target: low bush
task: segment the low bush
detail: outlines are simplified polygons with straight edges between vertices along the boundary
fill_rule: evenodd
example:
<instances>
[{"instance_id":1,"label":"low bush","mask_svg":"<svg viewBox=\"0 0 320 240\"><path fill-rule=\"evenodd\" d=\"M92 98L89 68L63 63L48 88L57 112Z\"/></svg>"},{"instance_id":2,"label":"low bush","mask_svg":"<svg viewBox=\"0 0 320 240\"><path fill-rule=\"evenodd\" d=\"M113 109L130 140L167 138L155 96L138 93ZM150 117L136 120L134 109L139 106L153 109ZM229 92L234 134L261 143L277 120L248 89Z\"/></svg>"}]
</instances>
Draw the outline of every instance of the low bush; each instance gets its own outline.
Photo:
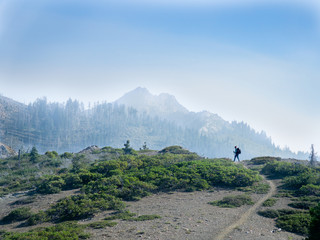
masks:
<instances>
[{"instance_id":1,"label":"low bush","mask_svg":"<svg viewBox=\"0 0 320 240\"><path fill-rule=\"evenodd\" d=\"M278 218L280 215L278 211L274 209L266 209L268 210L258 211L258 213L259 215L267 218Z\"/></svg>"},{"instance_id":2,"label":"low bush","mask_svg":"<svg viewBox=\"0 0 320 240\"><path fill-rule=\"evenodd\" d=\"M73 154L71 153L66 152L61 155L59 156L62 158L70 159L73 158Z\"/></svg>"},{"instance_id":3,"label":"low bush","mask_svg":"<svg viewBox=\"0 0 320 240\"><path fill-rule=\"evenodd\" d=\"M50 219L50 218L47 213L43 211L39 211L38 213L32 215L27 219L26 224L27 226L31 226L43 223L51 220Z\"/></svg>"},{"instance_id":4,"label":"low bush","mask_svg":"<svg viewBox=\"0 0 320 240\"><path fill-rule=\"evenodd\" d=\"M269 207L274 206L277 201L277 199L273 198L269 198L271 199L267 199L267 200L263 202L262 206L267 207Z\"/></svg>"},{"instance_id":5,"label":"low bush","mask_svg":"<svg viewBox=\"0 0 320 240\"><path fill-rule=\"evenodd\" d=\"M107 210L117 210L125 208L123 202L117 198L110 195L102 194L95 194L87 195L83 194L79 195L70 196L60 200L53 206L47 211L48 217L49 215L52 220L57 221L76 220L91 217L96 213L100 211Z\"/></svg>"},{"instance_id":6,"label":"low bush","mask_svg":"<svg viewBox=\"0 0 320 240\"><path fill-rule=\"evenodd\" d=\"M282 159L278 157L270 157L266 156L268 157L257 157L250 160L249 163L253 165L261 165L272 162L276 161L280 161Z\"/></svg>"},{"instance_id":7,"label":"low bush","mask_svg":"<svg viewBox=\"0 0 320 240\"><path fill-rule=\"evenodd\" d=\"M144 221L156 219L161 218L161 216L153 214L154 215L143 215L136 217L135 218L136 214L134 213L132 213L128 211L124 211L126 212L120 212L113 214L110 216L105 218L104 220L111 220L120 219L126 221Z\"/></svg>"},{"instance_id":8,"label":"low bush","mask_svg":"<svg viewBox=\"0 0 320 240\"><path fill-rule=\"evenodd\" d=\"M79 175L78 174L68 173L64 175L63 174L63 179L65 183L62 187L63 190L67 190L79 188L82 186L82 181Z\"/></svg>"},{"instance_id":9,"label":"low bush","mask_svg":"<svg viewBox=\"0 0 320 240\"><path fill-rule=\"evenodd\" d=\"M311 219L309 230L309 235L307 239L308 240L319 240L320 238L320 201L316 207L311 209L310 211Z\"/></svg>"},{"instance_id":10,"label":"low bush","mask_svg":"<svg viewBox=\"0 0 320 240\"><path fill-rule=\"evenodd\" d=\"M264 194L269 192L270 188L270 185L266 183L256 183L251 186L237 188L237 190L250 193Z\"/></svg>"},{"instance_id":11,"label":"low bush","mask_svg":"<svg viewBox=\"0 0 320 240\"><path fill-rule=\"evenodd\" d=\"M300 197L293 199L290 200L295 201L302 201L313 202L317 203L320 202L320 196L300 196Z\"/></svg>"},{"instance_id":12,"label":"low bush","mask_svg":"<svg viewBox=\"0 0 320 240\"><path fill-rule=\"evenodd\" d=\"M75 240L86 239L90 237L90 234L88 234L83 231L84 227L77 224L76 223L68 222L69 223L58 224L54 226L50 227L42 228L38 228L25 233L9 232L4 233L1 237L2 240L25 240L29 239L36 240L46 240L50 239L55 240Z\"/></svg>"},{"instance_id":13,"label":"low bush","mask_svg":"<svg viewBox=\"0 0 320 240\"><path fill-rule=\"evenodd\" d=\"M294 198L294 195L293 197L292 192L280 192L276 194L275 193L274 197L279 198Z\"/></svg>"},{"instance_id":14,"label":"low bush","mask_svg":"<svg viewBox=\"0 0 320 240\"><path fill-rule=\"evenodd\" d=\"M62 178L61 176L53 175L54 176L50 176L42 180L42 182L37 186L36 190L38 193L45 194L59 193L62 189L65 184L65 182Z\"/></svg>"},{"instance_id":15,"label":"low bush","mask_svg":"<svg viewBox=\"0 0 320 240\"><path fill-rule=\"evenodd\" d=\"M88 224L87 223L87 227L89 227L95 229L101 229L107 227L112 227L118 224L116 223L118 222L114 222L103 220L105 221L99 221Z\"/></svg>"},{"instance_id":16,"label":"low bush","mask_svg":"<svg viewBox=\"0 0 320 240\"><path fill-rule=\"evenodd\" d=\"M239 207L245 205L250 205L254 204L250 196L246 195L238 195L234 196L227 196L225 197L221 200L217 201L209 202L209 204L216 206L222 207L229 208Z\"/></svg>"},{"instance_id":17,"label":"low bush","mask_svg":"<svg viewBox=\"0 0 320 240\"><path fill-rule=\"evenodd\" d=\"M267 207L271 207L275 205L277 201L278 200L274 198L270 198L268 199L262 203L262 206Z\"/></svg>"},{"instance_id":18,"label":"low bush","mask_svg":"<svg viewBox=\"0 0 320 240\"><path fill-rule=\"evenodd\" d=\"M278 211L281 217L282 216L294 214L307 213L304 211L293 209L278 209Z\"/></svg>"},{"instance_id":19,"label":"low bush","mask_svg":"<svg viewBox=\"0 0 320 240\"><path fill-rule=\"evenodd\" d=\"M310 169L308 169L303 172L293 176L289 176L285 178L284 179L284 187L288 188L289 189L297 190L298 193L302 188L305 192L306 191L313 189L313 191L316 191L316 187L311 187L315 185L312 185L318 182L320 183L320 176L316 174ZM305 184L307 186L309 186L304 188Z\"/></svg>"},{"instance_id":20,"label":"low bush","mask_svg":"<svg viewBox=\"0 0 320 240\"><path fill-rule=\"evenodd\" d=\"M301 209L308 210L312 207L314 207L318 204L314 202L309 202L303 201L301 202L293 202L288 204L288 206L295 208Z\"/></svg>"},{"instance_id":21,"label":"low bush","mask_svg":"<svg viewBox=\"0 0 320 240\"><path fill-rule=\"evenodd\" d=\"M286 162L277 161L273 161L268 163L262 168L261 173L262 171L262 173L274 178L281 178L289 176L295 176L310 170L310 168L301 164L297 164Z\"/></svg>"},{"instance_id":22,"label":"low bush","mask_svg":"<svg viewBox=\"0 0 320 240\"><path fill-rule=\"evenodd\" d=\"M92 181L82 188L82 191L88 194L91 193L103 193L112 195L122 199L132 201L137 200L148 195L157 187L152 184L141 181L137 177L117 176L113 176L108 178L102 178L96 181Z\"/></svg>"},{"instance_id":23,"label":"low bush","mask_svg":"<svg viewBox=\"0 0 320 240\"><path fill-rule=\"evenodd\" d=\"M276 222L277 227L281 228L287 231L299 234L306 235L307 235L309 230L311 219L311 217L309 213L299 213L301 214L296 214L284 215L279 217Z\"/></svg>"},{"instance_id":24,"label":"low bush","mask_svg":"<svg viewBox=\"0 0 320 240\"><path fill-rule=\"evenodd\" d=\"M128 211L124 211L122 212L117 212L113 214L112 215L105 218L103 219L106 220L117 220L115 219L127 220L137 215L135 214L137 213L132 213Z\"/></svg>"},{"instance_id":25,"label":"low bush","mask_svg":"<svg viewBox=\"0 0 320 240\"><path fill-rule=\"evenodd\" d=\"M184 149L180 146L170 146L165 148L158 152L163 154L167 153L176 154L195 154L193 153L188 150Z\"/></svg>"},{"instance_id":26,"label":"low bush","mask_svg":"<svg viewBox=\"0 0 320 240\"><path fill-rule=\"evenodd\" d=\"M2 219L3 222L8 223L14 222L21 221L28 219L32 214L29 207L20 207L22 208L18 208L12 211L6 216Z\"/></svg>"},{"instance_id":27,"label":"low bush","mask_svg":"<svg viewBox=\"0 0 320 240\"><path fill-rule=\"evenodd\" d=\"M320 185L308 184L303 186L296 192L300 195L304 195L311 196L309 195L318 196L320 197Z\"/></svg>"},{"instance_id":28,"label":"low bush","mask_svg":"<svg viewBox=\"0 0 320 240\"><path fill-rule=\"evenodd\" d=\"M267 210L258 211L258 214L261 216L268 218L277 218L281 216L291 215L293 214L297 214L306 213L304 212L299 210L289 209L265 209Z\"/></svg>"}]
</instances>

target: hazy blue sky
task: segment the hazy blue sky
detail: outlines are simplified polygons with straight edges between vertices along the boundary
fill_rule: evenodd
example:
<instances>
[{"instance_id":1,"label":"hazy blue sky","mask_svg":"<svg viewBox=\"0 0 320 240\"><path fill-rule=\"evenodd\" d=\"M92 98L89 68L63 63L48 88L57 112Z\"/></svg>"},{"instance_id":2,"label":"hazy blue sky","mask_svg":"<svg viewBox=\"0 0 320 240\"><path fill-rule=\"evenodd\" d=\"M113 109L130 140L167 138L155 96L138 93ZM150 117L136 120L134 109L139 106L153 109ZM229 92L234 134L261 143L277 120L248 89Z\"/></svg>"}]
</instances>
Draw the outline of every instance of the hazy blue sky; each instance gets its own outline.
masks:
<instances>
[{"instance_id":1,"label":"hazy blue sky","mask_svg":"<svg viewBox=\"0 0 320 240\"><path fill-rule=\"evenodd\" d=\"M145 87L155 94L166 92L176 96L178 101L192 111L208 110L218 114L227 120L245 121L257 130L265 130L275 143L296 150L309 150L311 143L315 144L315 150L320 152L320 5L318 0L291 1L255 0L154 0L150 1L136 0L86 0L0 0L0 94L26 103L47 95L48 100L64 102L70 97L84 102L113 101L125 93L139 86Z\"/></svg>"}]
</instances>

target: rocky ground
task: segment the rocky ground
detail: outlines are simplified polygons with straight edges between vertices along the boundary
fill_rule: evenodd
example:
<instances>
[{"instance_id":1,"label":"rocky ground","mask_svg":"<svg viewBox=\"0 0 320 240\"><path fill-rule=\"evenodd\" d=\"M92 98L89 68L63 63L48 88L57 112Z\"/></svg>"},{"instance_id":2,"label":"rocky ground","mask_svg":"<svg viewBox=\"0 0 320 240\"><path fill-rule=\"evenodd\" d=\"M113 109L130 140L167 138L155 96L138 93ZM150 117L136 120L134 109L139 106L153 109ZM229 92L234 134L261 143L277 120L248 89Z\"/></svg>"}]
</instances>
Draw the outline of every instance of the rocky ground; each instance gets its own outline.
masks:
<instances>
[{"instance_id":1,"label":"rocky ground","mask_svg":"<svg viewBox=\"0 0 320 240\"><path fill-rule=\"evenodd\" d=\"M124 240L133 239L175 240L198 239L220 239L253 240L301 240L305 237L283 231L276 230L275 224L274 220L262 217L255 213L259 210L265 208L259 205L244 206L239 208L222 208L208 204L209 201L219 200L228 195L241 194L243 192L232 191L224 189L216 189L213 191L189 192L183 192L161 193L146 197L137 202L127 202L127 209L139 215L145 215L156 214L162 217L160 219L138 222L115 220L119 223L113 227L108 227L101 229L87 229L92 235L91 239L97 240L104 239ZM35 202L25 205L31 207L33 211L44 210L59 199L68 195L77 193L74 189L73 191L65 191L57 194L42 196L36 196ZM0 199L0 219L18 206L12 204L15 200L26 198L25 193L8 196ZM19 223L5 225L0 225L0 230L17 231L26 231L31 228L19 227ZM92 219L79 222L84 223L94 222L102 219L110 214L110 212L104 212L99 214ZM288 208L289 199L281 198L273 208ZM241 219L246 214L248 215L244 222L238 224L228 232L228 227ZM251 196L256 203L267 194L252 194ZM41 226L46 226L51 225L49 222ZM228 233L225 235L221 234L224 232ZM254 206L256 208L251 213Z\"/></svg>"}]
</instances>

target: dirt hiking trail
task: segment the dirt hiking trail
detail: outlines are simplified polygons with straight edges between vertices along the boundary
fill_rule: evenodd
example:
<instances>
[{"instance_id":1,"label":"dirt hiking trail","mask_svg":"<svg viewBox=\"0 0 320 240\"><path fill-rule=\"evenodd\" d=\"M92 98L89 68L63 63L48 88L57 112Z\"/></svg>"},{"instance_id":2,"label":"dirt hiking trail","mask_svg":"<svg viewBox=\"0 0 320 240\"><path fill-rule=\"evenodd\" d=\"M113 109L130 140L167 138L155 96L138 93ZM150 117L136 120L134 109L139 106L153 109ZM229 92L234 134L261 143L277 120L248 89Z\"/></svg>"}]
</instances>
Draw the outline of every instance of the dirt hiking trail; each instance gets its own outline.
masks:
<instances>
[{"instance_id":1,"label":"dirt hiking trail","mask_svg":"<svg viewBox=\"0 0 320 240\"><path fill-rule=\"evenodd\" d=\"M274 195L276 191L276 187L274 183L272 181L268 180L266 181L270 184L270 189L268 193L268 194L259 200L250 208L235 222L224 229L214 238L212 239L217 240L222 240L232 231L236 228L240 226L245 223L252 214L255 213L256 209L261 206L263 202Z\"/></svg>"}]
</instances>

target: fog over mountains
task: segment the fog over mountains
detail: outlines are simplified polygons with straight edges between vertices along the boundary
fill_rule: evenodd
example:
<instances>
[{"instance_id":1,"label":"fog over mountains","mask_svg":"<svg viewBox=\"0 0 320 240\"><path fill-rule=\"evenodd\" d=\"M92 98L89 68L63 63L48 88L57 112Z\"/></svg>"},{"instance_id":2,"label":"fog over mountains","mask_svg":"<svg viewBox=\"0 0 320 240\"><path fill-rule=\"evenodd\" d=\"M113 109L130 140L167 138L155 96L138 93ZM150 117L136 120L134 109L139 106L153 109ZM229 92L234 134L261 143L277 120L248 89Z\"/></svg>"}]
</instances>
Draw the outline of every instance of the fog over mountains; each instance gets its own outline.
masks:
<instances>
[{"instance_id":1,"label":"fog over mountains","mask_svg":"<svg viewBox=\"0 0 320 240\"><path fill-rule=\"evenodd\" d=\"M16 150L20 148L26 150L32 146L36 146L40 151L55 150L59 152L77 152L90 145L121 147L128 138L133 148L139 149L145 141L150 149L160 149L172 145L180 145L205 157L232 157L233 146L238 145L242 150L241 158L245 159L257 156L266 155L307 159L307 153L294 154L287 149L283 150L275 146L264 132L257 132L244 122L229 122L224 120L216 114L205 111L201 112L191 112L177 102L174 96L168 94L152 95L146 88L137 88L112 103L97 103L89 109L84 109L83 104L75 100L68 100L65 104L57 103L48 103L45 98L39 99L30 105L25 105L5 97L0 96L0 141Z\"/></svg>"}]
</instances>

